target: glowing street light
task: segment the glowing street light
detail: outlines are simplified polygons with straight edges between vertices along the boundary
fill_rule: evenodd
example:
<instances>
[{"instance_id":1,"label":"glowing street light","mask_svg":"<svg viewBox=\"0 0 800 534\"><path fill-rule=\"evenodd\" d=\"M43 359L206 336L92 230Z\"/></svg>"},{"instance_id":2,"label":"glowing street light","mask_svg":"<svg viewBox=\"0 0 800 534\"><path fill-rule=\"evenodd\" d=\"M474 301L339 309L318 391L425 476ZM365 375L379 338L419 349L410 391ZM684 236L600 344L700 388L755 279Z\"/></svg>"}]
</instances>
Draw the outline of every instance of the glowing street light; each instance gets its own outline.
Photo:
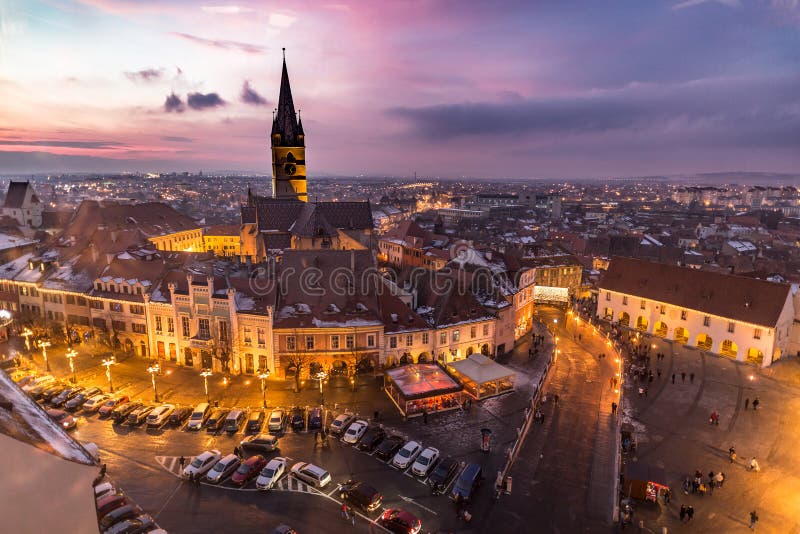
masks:
<instances>
[{"instance_id":1,"label":"glowing street light","mask_svg":"<svg viewBox=\"0 0 800 534\"><path fill-rule=\"evenodd\" d=\"M204 381L204 388L207 401L208 402L210 402L210 400L208 388L208 377L212 376L213 373L209 370L205 370L201 372L201 376L203 377Z\"/></svg>"},{"instance_id":2,"label":"glowing street light","mask_svg":"<svg viewBox=\"0 0 800 534\"><path fill-rule=\"evenodd\" d=\"M78 354L73 348L69 348L65 354L69 362L69 365L72 376L71 380L73 384L77 383L75 372L74 363L74 359Z\"/></svg>"},{"instance_id":3,"label":"glowing street light","mask_svg":"<svg viewBox=\"0 0 800 534\"><path fill-rule=\"evenodd\" d=\"M266 381L270 375L269 369L263 369L265 370L257 375L260 380L262 395L262 400L263 408L265 409L267 408L266 397Z\"/></svg>"},{"instance_id":4,"label":"glowing street light","mask_svg":"<svg viewBox=\"0 0 800 534\"><path fill-rule=\"evenodd\" d=\"M46 349L52 345L49 341L44 340L39 342L39 346L42 350L42 353L46 368L47 372L50 372L50 368L47 354Z\"/></svg>"},{"instance_id":5,"label":"glowing street light","mask_svg":"<svg viewBox=\"0 0 800 534\"><path fill-rule=\"evenodd\" d=\"M151 382L154 393L154 402L159 402L158 395L156 380L156 376L160 371L160 367L157 361L147 368L147 372L151 375Z\"/></svg>"},{"instance_id":6,"label":"glowing street light","mask_svg":"<svg viewBox=\"0 0 800 534\"><path fill-rule=\"evenodd\" d=\"M105 373L109 384L109 392L112 393L114 392L111 371L111 366L116 364L115 358L113 356L110 358L104 358L101 363L106 369Z\"/></svg>"},{"instance_id":7,"label":"glowing street light","mask_svg":"<svg viewBox=\"0 0 800 534\"><path fill-rule=\"evenodd\" d=\"M25 339L26 350L30 352L31 348L30 341L30 337L33 336L33 332L28 328L26 327L21 334Z\"/></svg>"},{"instance_id":8,"label":"glowing street light","mask_svg":"<svg viewBox=\"0 0 800 534\"><path fill-rule=\"evenodd\" d=\"M323 381L327 378L327 374L323 371L320 371L316 373L315 374L312 378L319 381L319 386L321 397L322 395L324 399L323 386Z\"/></svg>"}]
</instances>

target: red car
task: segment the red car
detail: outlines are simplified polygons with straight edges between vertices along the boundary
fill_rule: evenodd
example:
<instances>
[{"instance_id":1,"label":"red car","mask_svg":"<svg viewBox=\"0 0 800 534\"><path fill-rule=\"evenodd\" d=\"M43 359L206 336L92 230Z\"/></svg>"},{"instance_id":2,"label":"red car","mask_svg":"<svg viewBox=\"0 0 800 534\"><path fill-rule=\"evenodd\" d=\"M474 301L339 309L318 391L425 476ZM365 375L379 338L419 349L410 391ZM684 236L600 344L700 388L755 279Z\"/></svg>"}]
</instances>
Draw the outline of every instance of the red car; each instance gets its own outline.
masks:
<instances>
[{"instance_id":1,"label":"red car","mask_svg":"<svg viewBox=\"0 0 800 534\"><path fill-rule=\"evenodd\" d=\"M235 471L231 478L231 482L237 485L242 486L246 484L249 480L256 477L267 464L267 460L261 455L254 455L249 458L240 464L239 468Z\"/></svg>"},{"instance_id":2,"label":"red car","mask_svg":"<svg viewBox=\"0 0 800 534\"><path fill-rule=\"evenodd\" d=\"M59 409L49 409L45 411L56 423L66 430L70 430L74 428L77 424L77 420L69 413Z\"/></svg>"},{"instance_id":3,"label":"red car","mask_svg":"<svg viewBox=\"0 0 800 534\"><path fill-rule=\"evenodd\" d=\"M110 416L113 410L117 407L125 403L129 402L129 398L126 394L121 396L115 397L104 402L101 406L98 411L100 417L106 417Z\"/></svg>"},{"instance_id":4,"label":"red car","mask_svg":"<svg viewBox=\"0 0 800 534\"><path fill-rule=\"evenodd\" d=\"M102 519L108 513L116 509L126 505L131 504L130 500L122 493L112 493L101 497L96 501L97 509L97 515L98 519Z\"/></svg>"},{"instance_id":5,"label":"red car","mask_svg":"<svg viewBox=\"0 0 800 534\"><path fill-rule=\"evenodd\" d=\"M386 509L377 520L378 524L390 531L397 534L417 534L421 529L421 520L412 514L402 509Z\"/></svg>"}]
</instances>

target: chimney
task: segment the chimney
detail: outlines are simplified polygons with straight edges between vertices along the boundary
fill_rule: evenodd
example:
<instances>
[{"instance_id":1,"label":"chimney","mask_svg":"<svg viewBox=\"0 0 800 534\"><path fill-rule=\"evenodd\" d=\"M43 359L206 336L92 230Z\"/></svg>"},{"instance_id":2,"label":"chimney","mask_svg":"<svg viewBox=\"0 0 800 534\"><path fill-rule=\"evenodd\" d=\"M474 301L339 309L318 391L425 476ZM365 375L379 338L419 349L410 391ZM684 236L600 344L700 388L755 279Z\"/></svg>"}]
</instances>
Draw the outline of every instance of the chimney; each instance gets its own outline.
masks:
<instances>
[{"instance_id":1,"label":"chimney","mask_svg":"<svg viewBox=\"0 0 800 534\"><path fill-rule=\"evenodd\" d=\"M97 263L99 259L99 252L96 247L94 243L90 243L90 249L93 263Z\"/></svg>"}]
</instances>

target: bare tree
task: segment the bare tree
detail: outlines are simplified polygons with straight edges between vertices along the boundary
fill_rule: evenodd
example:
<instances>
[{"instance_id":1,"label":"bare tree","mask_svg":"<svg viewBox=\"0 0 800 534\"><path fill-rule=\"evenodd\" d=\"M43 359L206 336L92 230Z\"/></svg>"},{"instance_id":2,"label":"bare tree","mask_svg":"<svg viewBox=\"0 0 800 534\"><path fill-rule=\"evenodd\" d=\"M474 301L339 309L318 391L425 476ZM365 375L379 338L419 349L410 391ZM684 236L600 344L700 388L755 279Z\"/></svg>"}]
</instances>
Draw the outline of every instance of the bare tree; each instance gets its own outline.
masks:
<instances>
[{"instance_id":1,"label":"bare tree","mask_svg":"<svg viewBox=\"0 0 800 534\"><path fill-rule=\"evenodd\" d=\"M300 392L300 378L302 370L311 363L311 355L301 348L299 337L297 334L297 329L293 332L294 342L293 348L287 347L287 357L288 367L293 367L295 370L295 392Z\"/></svg>"}]
</instances>

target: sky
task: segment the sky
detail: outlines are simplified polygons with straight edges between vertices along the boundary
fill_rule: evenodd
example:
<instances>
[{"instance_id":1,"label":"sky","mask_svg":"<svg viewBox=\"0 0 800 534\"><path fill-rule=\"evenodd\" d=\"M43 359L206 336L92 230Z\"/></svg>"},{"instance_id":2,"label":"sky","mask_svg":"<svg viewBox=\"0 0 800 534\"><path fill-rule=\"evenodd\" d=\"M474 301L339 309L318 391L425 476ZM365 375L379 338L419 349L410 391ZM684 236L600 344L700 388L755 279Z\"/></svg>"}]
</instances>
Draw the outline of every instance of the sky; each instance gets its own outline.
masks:
<instances>
[{"instance_id":1,"label":"sky","mask_svg":"<svg viewBox=\"0 0 800 534\"><path fill-rule=\"evenodd\" d=\"M306 132L308 174L313 175L454 177L513 178L600 178L730 171L800 172L800 0L528 0L283 1L161 0L0 0L0 174L45 172L216 171L270 172L269 132L279 87L282 51L284 47L295 102Z\"/></svg>"}]
</instances>

